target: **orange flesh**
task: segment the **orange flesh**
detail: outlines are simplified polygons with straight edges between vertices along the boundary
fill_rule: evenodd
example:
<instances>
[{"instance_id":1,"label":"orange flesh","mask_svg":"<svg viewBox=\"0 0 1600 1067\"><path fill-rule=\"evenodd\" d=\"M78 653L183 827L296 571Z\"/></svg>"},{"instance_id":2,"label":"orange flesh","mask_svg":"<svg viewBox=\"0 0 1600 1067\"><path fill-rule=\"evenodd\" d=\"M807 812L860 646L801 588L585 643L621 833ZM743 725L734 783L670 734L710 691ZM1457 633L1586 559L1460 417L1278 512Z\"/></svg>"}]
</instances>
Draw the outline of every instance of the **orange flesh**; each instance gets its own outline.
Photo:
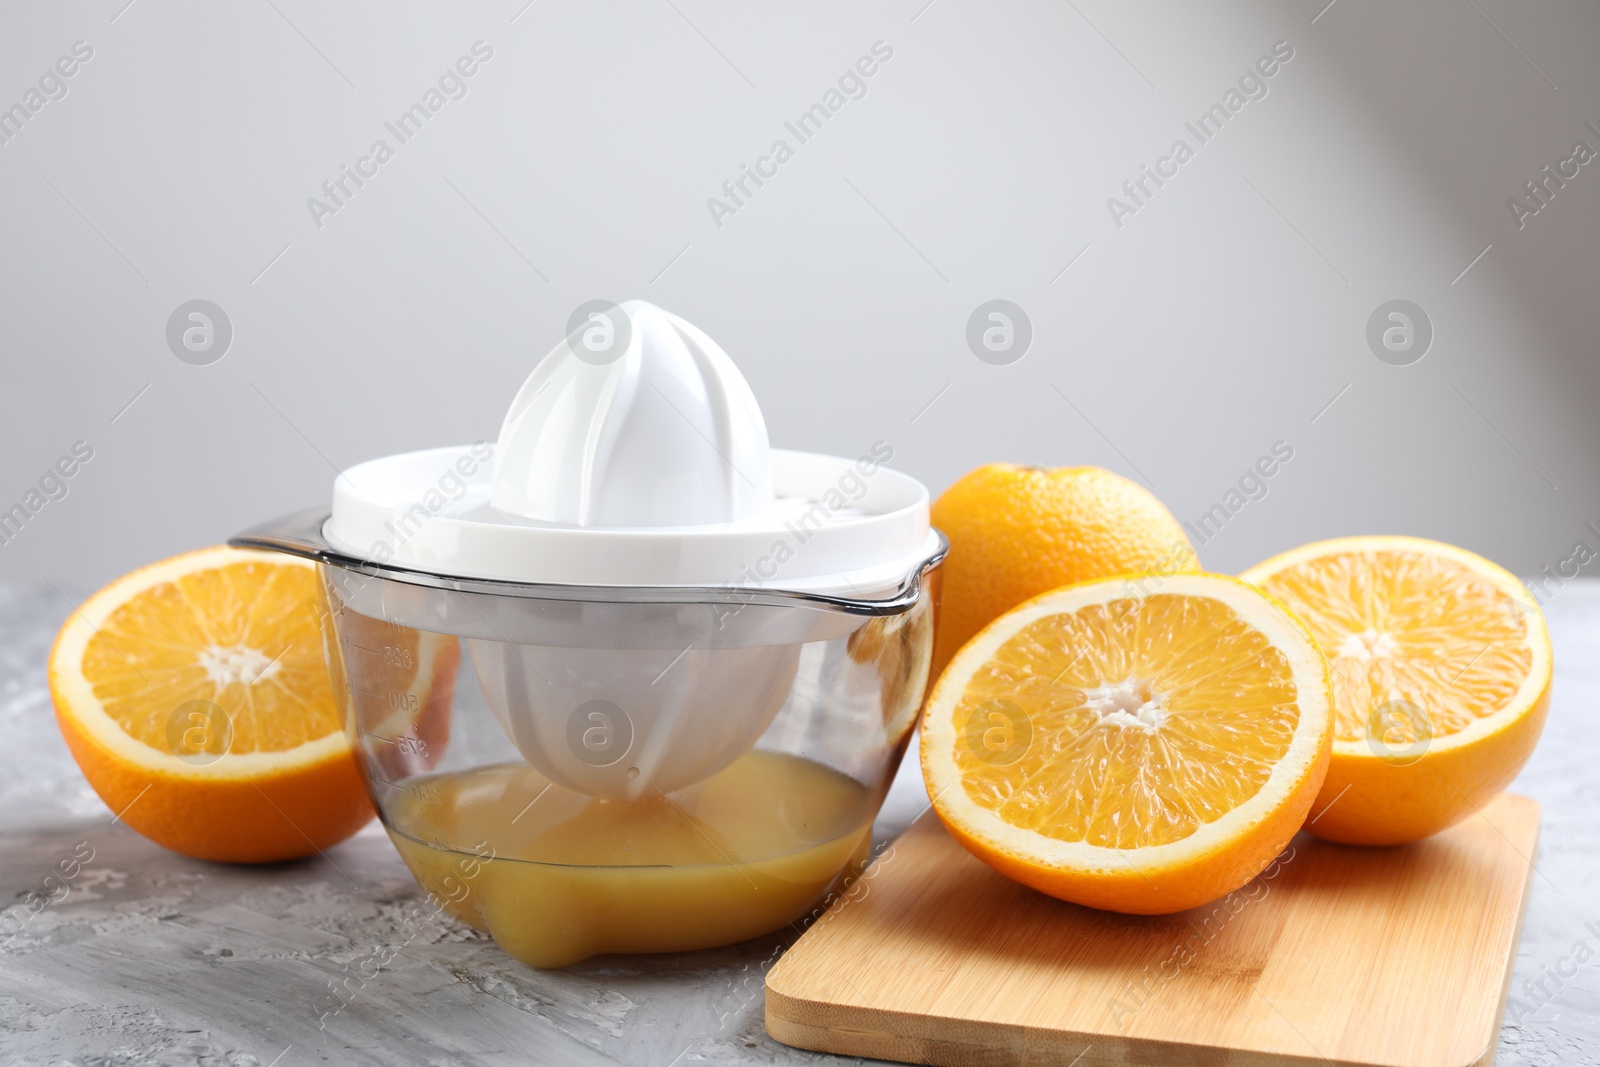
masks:
<instances>
[{"instance_id":1,"label":"orange flesh","mask_svg":"<svg viewBox=\"0 0 1600 1067\"><path fill-rule=\"evenodd\" d=\"M1455 734L1483 716L1507 707L1532 668L1525 611L1492 582L1452 559L1413 551L1343 552L1297 563L1265 580L1262 587L1293 605L1328 658L1333 684L1336 740L1357 741L1380 735L1387 745L1408 745L1425 737ZM1393 711L1398 700L1422 711L1422 716Z\"/></svg>"},{"instance_id":2,"label":"orange flesh","mask_svg":"<svg viewBox=\"0 0 1600 1067\"><path fill-rule=\"evenodd\" d=\"M81 669L106 713L135 739L162 752L175 752L174 737L188 745L199 735L207 747L188 751L280 752L341 730L325 667L318 618L321 595L317 573L311 568L272 565L251 561L193 572L143 591L115 609L86 644ZM227 712L232 738L186 732L187 719L174 734L174 713L188 701L208 700Z\"/></svg>"},{"instance_id":3,"label":"orange flesh","mask_svg":"<svg viewBox=\"0 0 1600 1067\"><path fill-rule=\"evenodd\" d=\"M1299 721L1298 695L1289 660L1220 600L1197 596L1157 594L1140 599L1118 600L1036 620L1008 639L970 679L952 715L960 737L954 754L968 797L1014 826L1061 840L1126 850L1180 841L1257 795L1289 748ZM999 763L994 753L1008 751L1020 729L1032 734L1021 756Z\"/></svg>"}]
</instances>

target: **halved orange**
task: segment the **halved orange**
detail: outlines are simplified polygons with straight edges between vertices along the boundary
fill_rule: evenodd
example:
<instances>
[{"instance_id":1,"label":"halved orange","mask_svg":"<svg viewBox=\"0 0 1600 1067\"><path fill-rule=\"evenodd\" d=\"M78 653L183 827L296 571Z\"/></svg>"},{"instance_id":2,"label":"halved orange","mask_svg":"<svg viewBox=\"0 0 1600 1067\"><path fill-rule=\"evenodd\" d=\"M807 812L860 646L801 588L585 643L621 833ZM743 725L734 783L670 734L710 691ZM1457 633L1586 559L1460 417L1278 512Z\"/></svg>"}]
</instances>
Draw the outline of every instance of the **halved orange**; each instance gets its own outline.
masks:
<instances>
[{"instance_id":1,"label":"halved orange","mask_svg":"<svg viewBox=\"0 0 1600 1067\"><path fill-rule=\"evenodd\" d=\"M67 744L93 789L130 827L168 848L200 859L266 863L301 856L329 847L358 830L373 814L330 687L319 624L327 605L315 564L281 554L213 547L167 559L121 577L89 598L63 625L51 653L49 677L57 718Z\"/></svg>"},{"instance_id":2,"label":"halved orange","mask_svg":"<svg viewBox=\"0 0 1600 1067\"><path fill-rule=\"evenodd\" d=\"M1470 815L1513 779L1529 757L1541 733L1548 709L1552 668L1551 645L1542 612L1521 582L1502 568L1464 549L1420 538L1375 535L1312 543L1265 561L1242 576L1287 602L1305 621L1328 658L1333 680L1335 727L1332 764L1317 806L1321 813L1307 829L1327 839L1350 844L1396 844L1423 838Z\"/></svg>"},{"instance_id":3,"label":"halved orange","mask_svg":"<svg viewBox=\"0 0 1600 1067\"><path fill-rule=\"evenodd\" d=\"M935 809L954 837L997 870L1054 897L1103 909L1138 914L1168 913L1199 906L1243 886L1264 869L1299 830L1326 772L1332 730L1327 666L1305 627L1259 591L1233 577L1197 574L1114 578L1064 587L1029 601L995 620L956 654L929 698L923 725L922 768Z\"/></svg>"}]
</instances>

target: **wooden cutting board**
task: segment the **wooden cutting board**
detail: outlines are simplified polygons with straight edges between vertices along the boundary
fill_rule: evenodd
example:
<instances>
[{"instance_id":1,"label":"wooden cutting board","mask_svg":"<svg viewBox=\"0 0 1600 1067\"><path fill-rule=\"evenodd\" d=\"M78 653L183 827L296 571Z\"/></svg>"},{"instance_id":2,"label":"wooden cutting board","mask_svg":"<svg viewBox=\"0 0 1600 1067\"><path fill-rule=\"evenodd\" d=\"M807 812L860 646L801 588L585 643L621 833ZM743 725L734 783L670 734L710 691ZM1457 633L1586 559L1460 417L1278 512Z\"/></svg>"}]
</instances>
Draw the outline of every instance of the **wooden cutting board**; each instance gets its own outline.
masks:
<instances>
[{"instance_id":1,"label":"wooden cutting board","mask_svg":"<svg viewBox=\"0 0 1600 1067\"><path fill-rule=\"evenodd\" d=\"M1492 1064L1537 842L1539 807L1529 798L1503 794L1472 819L1424 842L1386 850L1329 845L1302 834L1258 880L1218 905L1164 917L1121 916L1059 902L1001 877L953 842L931 813L918 820L774 966L767 977L766 1026L773 1038L791 1045L840 1054L941 1065L1039 1064L1263 1067L1280 1064L1445 1067Z\"/></svg>"}]
</instances>

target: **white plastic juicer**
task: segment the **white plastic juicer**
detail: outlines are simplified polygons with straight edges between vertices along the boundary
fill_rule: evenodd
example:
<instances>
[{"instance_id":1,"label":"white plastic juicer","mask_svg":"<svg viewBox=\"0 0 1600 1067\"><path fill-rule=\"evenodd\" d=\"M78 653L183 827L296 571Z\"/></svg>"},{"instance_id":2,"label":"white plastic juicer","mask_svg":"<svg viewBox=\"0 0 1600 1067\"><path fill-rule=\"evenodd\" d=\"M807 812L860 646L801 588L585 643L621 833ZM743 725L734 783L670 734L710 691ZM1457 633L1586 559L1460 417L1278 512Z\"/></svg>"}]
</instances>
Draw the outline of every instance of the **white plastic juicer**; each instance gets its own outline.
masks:
<instances>
[{"instance_id":1,"label":"white plastic juicer","mask_svg":"<svg viewBox=\"0 0 1600 1067\"><path fill-rule=\"evenodd\" d=\"M884 466L893 449L878 441L855 460L772 449L754 394L729 357L698 328L648 303L633 301L597 312L535 367L509 407L496 443L413 452L362 463L338 475L330 509L305 513L241 534L233 544L291 552L320 562L328 597L327 656L374 802L394 835L432 781L521 760L548 786L600 802L641 803L660 796L693 820L696 800L735 761L756 749L804 760L860 784L867 829L903 751L926 687L942 536L928 525L928 493L919 482ZM497 827L460 826L460 841L442 839L434 819L430 845L461 851L478 830L533 865L583 863ZM678 947L716 944L760 931L711 924ZM490 902L473 900L461 916L493 930ZM597 952L631 950L600 938L583 942ZM541 965L562 954L512 950ZM457 676L460 641L474 669ZM756 863L750 847L729 862Z\"/></svg>"}]
</instances>

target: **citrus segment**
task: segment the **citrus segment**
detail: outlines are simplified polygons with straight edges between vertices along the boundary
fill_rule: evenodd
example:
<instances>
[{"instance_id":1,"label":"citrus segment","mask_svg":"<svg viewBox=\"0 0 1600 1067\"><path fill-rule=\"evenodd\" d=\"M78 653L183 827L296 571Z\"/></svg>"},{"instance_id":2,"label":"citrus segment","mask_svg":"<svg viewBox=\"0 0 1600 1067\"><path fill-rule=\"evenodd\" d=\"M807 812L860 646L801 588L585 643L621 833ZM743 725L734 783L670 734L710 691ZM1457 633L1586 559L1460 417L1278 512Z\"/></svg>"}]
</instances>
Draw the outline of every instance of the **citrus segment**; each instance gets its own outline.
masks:
<instances>
[{"instance_id":1,"label":"citrus segment","mask_svg":"<svg viewBox=\"0 0 1600 1067\"><path fill-rule=\"evenodd\" d=\"M1309 829L1332 840L1357 844L1394 844L1425 837L1469 815L1517 774L1537 742L1548 706L1551 665L1549 638L1542 615L1524 586L1509 573L1470 552L1441 543L1408 537L1361 537L1315 543L1268 560L1243 576L1287 602L1305 621L1329 660L1335 704L1335 739L1332 765L1319 806L1328 808Z\"/></svg>"},{"instance_id":2,"label":"citrus segment","mask_svg":"<svg viewBox=\"0 0 1600 1067\"><path fill-rule=\"evenodd\" d=\"M319 581L314 568L285 565L277 560L248 558L174 576L137 592L113 608L88 637L80 668L103 712L135 740L157 750L168 748L169 713L187 700L208 700L227 710L231 731L231 753L281 752L339 731L340 722L330 698L318 626Z\"/></svg>"},{"instance_id":3,"label":"citrus segment","mask_svg":"<svg viewBox=\"0 0 1600 1067\"><path fill-rule=\"evenodd\" d=\"M1243 885L1271 861L1301 825L1327 765L1331 718L1326 667L1305 629L1254 589L1237 580L1210 574L1091 582L1046 593L997 619L955 656L930 698L924 724L923 767L935 808L954 835L981 858L1028 885L1064 899L1130 913L1163 913L1198 906Z\"/></svg>"}]
</instances>

